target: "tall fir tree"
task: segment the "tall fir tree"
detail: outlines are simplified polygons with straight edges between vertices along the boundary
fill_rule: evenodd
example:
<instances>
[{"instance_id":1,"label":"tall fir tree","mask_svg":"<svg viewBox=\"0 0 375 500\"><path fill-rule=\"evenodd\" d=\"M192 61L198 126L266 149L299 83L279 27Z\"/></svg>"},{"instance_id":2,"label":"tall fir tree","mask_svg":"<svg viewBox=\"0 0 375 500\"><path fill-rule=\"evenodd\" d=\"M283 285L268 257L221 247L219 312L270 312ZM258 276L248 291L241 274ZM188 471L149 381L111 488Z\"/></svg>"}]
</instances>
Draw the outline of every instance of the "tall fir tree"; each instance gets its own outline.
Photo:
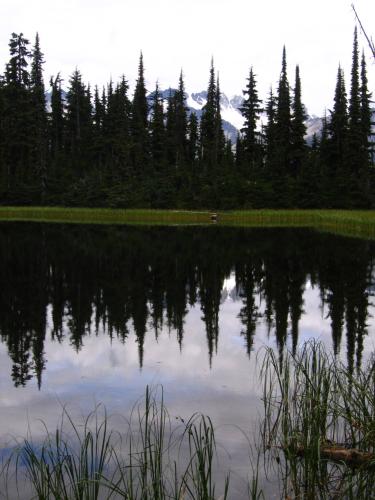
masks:
<instances>
[{"instance_id":1,"label":"tall fir tree","mask_svg":"<svg viewBox=\"0 0 375 500\"><path fill-rule=\"evenodd\" d=\"M307 148L304 137L305 137L306 131L305 121L307 117L304 106L302 103L301 94L301 81L300 77L299 66L297 65L296 67L294 92L292 104L291 136L291 151L290 153L291 169L292 176L296 178L300 175L303 168L306 164L307 154Z\"/></svg>"},{"instance_id":2,"label":"tall fir tree","mask_svg":"<svg viewBox=\"0 0 375 500\"><path fill-rule=\"evenodd\" d=\"M217 76L216 81L215 111L215 144L217 163L218 167L223 166L223 161L225 154L226 145L226 141L224 133L223 128L221 113L221 92L220 87L219 76Z\"/></svg>"},{"instance_id":3,"label":"tall fir tree","mask_svg":"<svg viewBox=\"0 0 375 500\"><path fill-rule=\"evenodd\" d=\"M252 68L251 66L246 88L243 92L244 96L244 100L240 110L244 119L244 125L241 130L243 137L244 168L248 171L260 166L262 159L262 148L260 134L257 130L257 123L263 110L261 106L262 101L258 98L258 92L256 86L256 79Z\"/></svg>"},{"instance_id":4,"label":"tall fir tree","mask_svg":"<svg viewBox=\"0 0 375 500\"><path fill-rule=\"evenodd\" d=\"M187 155L187 132L188 124L186 100L185 88L182 70L180 71L178 88L174 95L174 99L175 103L174 107L175 117L175 136L176 158L176 167L182 167L186 163Z\"/></svg>"},{"instance_id":5,"label":"tall fir tree","mask_svg":"<svg viewBox=\"0 0 375 500\"><path fill-rule=\"evenodd\" d=\"M348 114L348 130L347 159L350 172L352 175L352 182L356 183L361 170L361 155L360 153L362 145L361 109L360 81L359 80L359 56L358 45L357 28L355 28L354 34L352 59L351 78L350 96Z\"/></svg>"},{"instance_id":6,"label":"tall fir tree","mask_svg":"<svg viewBox=\"0 0 375 500\"><path fill-rule=\"evenodd\" d=\"M338 206L338 207L347 206L349 193L350 180L348 168L347 155L348 123L347 98L343 69L339 66L337 74L337 78L334 99L334 104L330 119L328 126L329 139L328 140L329 158L326 164L326 171L328 191L325 194L325 207L327 208Z\"/></svg>"},{"instance_id":7,"label":"tall fir tree","mask_svg":"<svg viewBox=\"0 0 375 500\"><path fill-rule=\"evenodd\" d=\"M196 113L192 112L190 115L188 123L188 161L189 165L193 166L198 159L198 145L199 141L198 130L198 119Z\"/></svg>"},{"instance_id":8,"label":"tall fir tree","mask_svg":"<svg viewBox=\"0 0 375 500\"><path fill-rule=\"evenodd\" d=\"M286 50L284 45L283 49L282 60L282 67L278 87L276 118L275 135L275 144L278 159L275 166L277 170L276 175L283 176L290 174L290 161L291 139L291 106L290 89L287 74Z\"/></svg>"},{"instance_id":9,"label":"tall fir tree","mask_svg":"<svg viewBox=\"0 0 375 500\"><path fill-rule=\"evenodd\" d=\"M33 179L32 164L32 147L29 134L32 120L32 111L30 93L30 75L28 67L28 62L31 55L29 48L29 41L21 34L12 33L9 44L10 54L10 59L6 66L3 94L4 153L4 161L5 165L3 182L8 192L8 199L15 203L29 203L28 183Z\"/></svg>"},{"instance_id":10,"label":"tall fir tree","mask_svg":"<svg viewBox=\"0 0 375 500\"><path fill-rule=\"evenodd\" d=\"M43 71L44 57L40 47L40 42L38 32L35 39L35 44L32 51L32 55L30 81L31 98L32 122L32 127L30 130L30 137L33 143L32 148L32 160L34 167L37 193L39 202L44 200L46 194L47 172L47 118L45 96L45 88L43 78Z\"/></svg>"},{"instance_id":11,"label":"tall fir tree","mask_svg":"<svg viewBox=\"0 0 375 500\"><path fill-rule=\"evenodd\" d=\"M83 82L81 72L77 68L73 73L69 81L69 87L66 98L67 102L66 124L67 136L67 147L71 160L71 164L75 170L75 172L78 177L82 176L86 169L90 164L90 158L92 130L92 110L90 90Z\"/></svg>"},{"instance_id":12,"label":"tall fir tree","mask_svg":"<svg viewBox=\"0 0 375 500\"><path fill-rule=\"evenodd\" d=\"M165 132L164 117L163 100L160 92L158 83L157 83L153 94L150 125L151 141L151 154L153 169L156 172L161 173L165 162Z\"/></svg>"},{"instance_id":13,"label":"tall fir tree","mask_svg":"<svg viewBox=\"0 0 375 500\"><path fill-rule=\"evenodd\" d=\"M118 82L115 89L111 95L111 99L108 95L107 114L108 112L107 121L111 123L112 134L107 134L107 138L110 142L111 159L111 168L116 180L122 180L129 179L131 174L130 169L130 119L131 121L130 113L131 105L127 94L128 90L128 84L123 74L119 83Z\"/></svg>"},{"instance_id":14,"label":"tall fir tree","mask_svg":"<svg viewBox=\"0 0 375 500\"><path fill-rule=\"evenodd\" d=\"M267 118L267 123L265 127L265 163L268 174L272 171L275 160L276 138L276 117L277 101L271 86L265 110Z\"/></svg>"},{"instance_id":15,"label":"tall fir tree","mask_svg":"<svg viewBox=\"0 0 375 500\"><path fill-rule=\"evenodd\" d=\"M136 83L132 105L131 120L130 128L131 132L131 156L134 173L137 176L147 175L149 166L149 150L150 146L149 141L148 118L148 104L146 95L147 93L145 85L143 55L141 52L138 69L138 77Z\"/></svg>"},{"instance_id":16,"label":"tall fir tree","mask_svg":"<svg viewBox=\"0 0 375 500\"><path fill-rule=\"evenodd\" d=\"M68 183L72 180L64 177L69 173L66 168L66 163L68 159L66 153L66 128L65 109L62 91L62 81L59 72L55 78L51 77L50 81L51 95L51 108L48 114L48 168L49 172L48 179L48 192L51 200L56 200L61 203L61 196L64 191L68 190Z\"/></svg>"},{"instance_id":17,"label":"tall fir tree","mask_svg":"<svg viewBox=\"0 0 375 500\"><path fill-rule=\"evenodd\" d=\"M369 167L371 167L374 149L374 142L371 141L371 137L372 127L375 123L372 123L371 100L372 95L368 90L368 84L366 64L365 56L363 51L361 61L361 76L360 91L361 113L360 123L361 125L361 167L360 176L363 192L368 200L370 195L369 190Z\"/></svg>"},{"instance_id":18,"label":"tall fir tree","mask_svg":"<svg viewBox=\"0 0 375 500\"><path fill-rule=\"evenodd\" d=\"M207 93L207 100L202 110L200 125L200 138L201 160L203 175L213 176L217 166L217 127L216 118L217 104L216 100L217 98L215 76L214 66L212 59L211 63Z\"/></svg>"},{"instance_id":19,"label":"tall fir tree","mask_svg":"<svg viewBox=\"0 0 375 500\"><path fill-rule=\"evenodd\" d=\"M99 169L104 169L105 157L104 134L104 125L106 117L106 110L105 89L103 89L104 95L104 101L100 96L98 87L95 85L94 93L93 116L93 147L95 160L95 164Z\"/></svg>"}]
</instances>

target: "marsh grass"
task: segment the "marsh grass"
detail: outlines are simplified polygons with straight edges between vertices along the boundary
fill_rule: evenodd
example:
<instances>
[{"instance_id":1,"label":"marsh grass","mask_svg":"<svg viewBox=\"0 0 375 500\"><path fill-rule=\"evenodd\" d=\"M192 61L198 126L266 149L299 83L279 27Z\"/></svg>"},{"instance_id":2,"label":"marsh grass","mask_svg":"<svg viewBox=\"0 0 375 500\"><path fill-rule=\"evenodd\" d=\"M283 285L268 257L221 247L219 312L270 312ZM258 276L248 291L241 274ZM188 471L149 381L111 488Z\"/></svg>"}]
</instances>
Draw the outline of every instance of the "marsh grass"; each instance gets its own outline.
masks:
<instances>
[{"instance_id":1,"label":"marsh grass","mask_svg":"<svg viewBox=\"0 0 375 500\"><path fill-rule=\"evenodd\" d=\"M213 423L208 416L196 414L186 421L179 417L172 419L166 409L162 388L155 392L147 388L145 396L133 408L129 418L123 420L123 430L114 432L110 430L110 419L100 404L79 426L64 408L59 429L52 433L45 427L45 439L40 443L28 438L19 443L9 458L4 462L1 473L5 486L5 498L15 498L8 495L8 486L15 483L23 500L27 498L73 500L109 499L148 500L158 499L186 500L224 500L238 497L230 491L230 474L220 471L218 447ZM262 395L264 414L260 421L259 439L252 441L244 434L244 443L249 449L250 463L246 497L255 500L266 499L265 488L276 498L303 499L374 499L375 469L375 357L371 358L364 368L351 372L318 342L310 340L296 354L284 353L282 358L271 349L266 349L261 358L260 376L263 386Z\"/></svg>"},{"instance_id":2,"label":"marsh grass","mask_svg":"<svg viewBox=\"0 0 375 500\"><path fill-rule=\"evenodd\" d=\"M30 438L19 443L9 459L3 464L2 474L5 486L5 496L7 499L11 481L16 483L20 499L28 498L70 500L90 500L120 498L131 500L172 499L177 500L190 499L211 500L228 498L229 474L223 480L222 491L218 494L214 479L217 456L216 440L212 422L209 417L195 414L186 422L179 418L177 426L173 425L164 403L162 391L160 397L147 388L145 398L134 406L129 420L123 421L127 431L123 434L109 430L109 417L100 405L87 417L82 426L76 424L65 409L58 429L53 434L45 427L46 437L42 443L36 443ZM178 462L181 454L183 459L183 466Z\"/></svg>"},{"instance_id":3,"label":"marsh grass","mask_svg":"<svg viewBox=\"0 0 375 500\"><path fill-rule=\"evenodd\" d=\"M264 451L268 458L267 467L280 475L282 496L290 498L310 499L321 498L374 498L375 470L375 367L373 358L364 369L352 373L332 355L327 353L322 344L315 342L307 342L297 355L288 354L280 361L272 350L268 349L262 365L264 416L262 435Z\"/></svg>"},{"instance_id":4,"label":"marsh grass","mask_svg":"<svg viewBox=\"0 0 375 500\"><path fill-rule=\"evenodd\" d=\"M86 224L127 224L150 225L211 225L211 211L165 210L139 209L80 208L54 207L0 207L0 221L25 221ZM375 238L375 211L343 210L293 210L275 209L273 210L250 210L218 212L216 224L224 226L259 227L306 227L343 235L370 238Z\"/></svg>"}]
</instances>

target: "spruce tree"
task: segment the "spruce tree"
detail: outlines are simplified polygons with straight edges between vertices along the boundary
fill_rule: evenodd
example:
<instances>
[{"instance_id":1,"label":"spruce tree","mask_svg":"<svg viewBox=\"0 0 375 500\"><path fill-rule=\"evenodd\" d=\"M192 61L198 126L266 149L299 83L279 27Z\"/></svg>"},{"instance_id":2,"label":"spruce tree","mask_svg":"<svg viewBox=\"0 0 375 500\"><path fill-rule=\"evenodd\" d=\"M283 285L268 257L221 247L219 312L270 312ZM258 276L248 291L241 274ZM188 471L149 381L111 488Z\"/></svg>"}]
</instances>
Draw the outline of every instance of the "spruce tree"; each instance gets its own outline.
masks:
<instances>
[{"instance_id":1,"label":"spruce tree","mask_svg":"<svg viewBox=\"0 0 375 500\"><path fill-rule=\"evenodd\" d=\"M75 169L78 176L82 175L86 167L90 165L89 152L92 145L91 141L92 133L92 110L90 88L85 86L82 80L82 75L77 68L73 73L69 81L69 88L67 94L67 112L66 116L67 144L71 164Z\"/></svg>"},{"instance_id":2,"label":"spruce tree","mask_svg":"<svg viewBox=\"0 0 375 500\"><path fill-rule=\"evenodd\" d=\"M282 59L282 68L278 86L276 118L275 135L275 145L277 157L277 161L275 165L277 171L275 174L283 177L291 172L290 165L291 135L291 105L290 90L287 75L286 50L284 45Z\"/></svg>"},{"instance_id":3,"label":"spruce tree","mask_svg":"<svg viewBox=\"0 0 375 500\"><path fill-rule=\"evenodd\" d=\"M187 111L185 89L182 70L180 72L178 88L174 95L175 107L174 105L175 119L175 136L176 158L176 164L178 168L185 164L187 156L187 121L188 123L187 115Z\"/></svg>"},{"instance_id":4,"label":"spruce tree","mask_svg":"<svg viewBox=\"0 0 375 500\"><path fill-rule=\"evenodd\" d=\"M276 117L277 101L275 96L271 87L266 105L266 109L267 123L265 127L265 131L266 159L266 169L270 174L272 171L275 160L276 136Z\"/></svg>"},{"instance_id":5,"label":"spruce tree","mask_svg":"<svg viewBox=\"0 0 375 500\"><path fill-rule=\"evenodd\" d=\"M216 120L217 104L217 97L213 59L211 63L207 93L207 101L202 109L202 113L200 125L200 137L201 161L203 173L205 175L213 175L214 172L217 166L217 124Z\"/></svg>"},{"instance_id":6,"label":"spruce tree","mask_svg":"<svg viewBox=\"0 0 375 500\"><path fill-rule=\"evenodd\" d=\"M177 151L176 150L176 136L175 132L176 128L176 109L175 90L169 88L168 100L167 101L166 124L166 142L165 146L166 150L166 156L168 168L169 172L175 172L176 168Z\"/></svg>"},{"instance_id":7,"label":"spruce tree","mask_svg":"<svg viewBox=\"0 0 375 500\"><path fill-rule=\"evenodd\" d=\"M113 142L114 165L116 168L116 175L123 180L130 176L130 118L130 102L127 95L128 89L128 84L123 74L114 91L111 114L113 121L114 135Z\"/></svg>"},{"instance_id":8,"label":"spruce tree","mask_svg":"<svg viewBox=\"0 0 375 500\"><path fill-rule=\"evenodd\" d=\"M347 155L347 159L350 171L352 175L353 182L356 182L359 174L362 169L361 164L362 135L361 118L361 101L359 75L359 56L358 47L357 28L355 28L354 34L351 79L350 97L348 115L348 134Z\"/></svg>"},{"instance_id":9,"label":"spruce tree","mask_svg":"<svg viewBox=\"0 0 375 500\"><path fill-rule=\"evenodd\" d=\"M67 159L66 152L66 132L65 109L62 92L62 81L59 72L55 78L51 77L50 81L51 93L51 109L48 116L48 167L49 171L48 180L48 190L51 200L56 200L56 196L60 202L60 196L64 191L68 190L68 183L70 179L65 177L68 172L66 166Z\"/></svg>"},{"instance_id":10,"label":"spruce tree","mask_svg":"<svg viewBox=\"0 0 375 500\"><path fill-rule=\"evenodd\" d=\"M223 161L225 154L226 145L226 141L224 133L222 124L221 109L221 93L220 88L219 77L217 76L216 82L215 113L215 144L217 163L218 166L222 166Z\"/></svg>"},{"instance_id":11,"label":"spruce tree","mask_svg":"<svg viewBox=\"0 0 375 500\"><path fill-rule=\"evenodd\" d=\"M37 190L40 191L41 201L43 201L45 196L47 177L47 118L45 98L45 90L43 78L43 67L44 61L40 46L39 36L37 32L34 47L32 51L31 71L30 78L32 121L32 127L30 131L31 140L33 141L32 160L34 166L33 168L36 175Z\"/></svg>"},{"instance_id":12,"label":"spruce tree","mask_svg":"<svg viewBox=\"0 0 375 500\"><path fill-rule=\"evenodd\" d=\"M32 164L32 146L29 133L31 127L32 111L30 92L30 75L28 69L28 61L31 55L28 47L29 41L21 34L12 33L9 44L10 54L10 59L6 66L3 94L3 127L4 135L3 139L5 171L4 183L8 192L7 201L14 203L24 203L30 201L27 189L29 181L33 179Z\"/></svg>"},{"instance_id":13,"label":"spruce tree","mask_svg":"<svg viewBox=\"0 0 375 500\"><path fill-rule=\"evenodd\" d=\"M301 98L301 83L299 70L299 66L297 64L296 68L294 93L292 105L291 136L291 151L290 155L291 165L291 172L294 177L300 176L302 170L305 165L307 153L307 149L304 137L306 133L306 127L304 123L307 117Z\"/></svg>"},{"instance_id":14,"label":"spruce tree","mask_svg":"<svg viewBox=\"0 0 375 500\"><path fill-rule=\"evenodd\" d=\"M328 193L326 193L326 207L342 207L347 205L350 187L350 181L347 158L348 122L347 97L343 70L339 65L334 100L334 105L328 126L328 131L329 135L328 144L329 153L326 165L327 169L326 173L328 182Z\"/></svg>"},{"instance_id":15,"label":"spruce tree","mask_svg":"<svg viewBox=\"0 0 375 500\"><path fill-rule=\"evenodd\" d=\"M252 68L251 66L247 85L243 93L245 97L240 110L244 118L244 125L241 131L243 135L244 166L246 170L252 170L260 165L262 160L262 150L259 132L257 130L257 125L260 115L263 110L261 107L261 101L258 97L258 92L256 86L256 79Z\"/></svg>"},{"instance_id":16,"label":"spruce tree","mask_svg":"<svg viewBox=\"0 0 375 500\"><path fill-rule=\"evenodd\" d=\"M49 119L49 148L50 160L55 167L58 164L62 154L64 146L64 124L65 120L64 113L64 106L62 94L62 82L59 72L54 80L51 76L50 82L51 92L51 109Z\"/></svg>"},{"instance_id":17,"label":"spruce tree","mask_svg":"<svg viewBox=\"0 0 375 500\"><path fill-rule=\"evenodd\" d=\"M198 143L199 139L198 134L198 119L196 114L193 111L190 115L188 125L188 162L192 167L198 159Z\"/></svg>"},{"instance_id":18,"label":"spruce tree","mask_svg":"<svg viewBox=\"0 0 375 500\"><path fill-rule=\"evenodd\" d=\"M165 158L165 135L164 116L163 101L159 89L158 82L153 95L153 100L151 112L150 130L151 136L151 155L154 172L161 172L162 170Z\"/></svg>"},{"instance_id":19,"label":"spruce tree","mask_svg":"<svg viewBox=\"0 0 375 500\"><path fill-rule=\"evenodd\" d=\"M368 186L367 187L368 175L368 168L371 164L371 161L374 143L371 143L370 138L372 130L372 117L370 104L371 102L371 94L368 90L368 83L365 58L364 53L362 53L361 64L361 73L360 96L361 115L360 119L361 129L361 169L360 176L363 178L364 188L367 192Z\"/></svg>"},{"instance_id":20,"label":"spruce tree","mask_svg":"<svg viewBox=\"0 0 375 500\"><path fill-rule=\"evenodd\" d=\"M141 52L140 57L138 71L138 75L132 105L131 122L130 126L132 143L131 144L131 155L134 172L135 175L142 177L143 175L147 176L149 164L149 142L148 119L148 104L147 100L144 73L143 56Z\"/></svg>"},{"instance_id":21,"label":"spruce tree","mask_svg":"<svg viewBox=\"0 0 375 500\"><path fill-rule=\"evenodd\" d=\"M100 168L104 168L105 157L104 134L104 125L106 112L105 103L105 94L104 96L104 103L101 97L97 86L95 86L94 93L93 120L93 145L95 160L95 165ZM106 91L103 89L104 93Z\"/></svg>"}]
</instances>

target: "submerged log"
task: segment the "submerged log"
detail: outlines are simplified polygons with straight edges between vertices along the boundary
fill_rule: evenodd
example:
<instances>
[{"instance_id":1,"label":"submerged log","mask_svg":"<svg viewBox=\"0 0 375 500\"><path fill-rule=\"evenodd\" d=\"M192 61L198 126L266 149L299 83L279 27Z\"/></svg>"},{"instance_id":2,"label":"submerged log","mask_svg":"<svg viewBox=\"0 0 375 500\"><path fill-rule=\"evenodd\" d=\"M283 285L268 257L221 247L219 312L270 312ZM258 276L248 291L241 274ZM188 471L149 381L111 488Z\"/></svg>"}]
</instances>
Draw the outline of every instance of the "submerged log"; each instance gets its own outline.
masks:
<instances>
[{"instance_id":1,"label":"submerged log","mask_svg":"<svg viewBox=\"0 0 375 500\"><path fill-rule=\"evenodd\" d=\"M324 458L336 462L344 463L351 467L359 467L368 465L375 466L375 453L366 452L352 448L346 448L339 445L333 444L331 445L327 445L321 446L320 453L321 458ZM294 453L298 456L303 457L307 451L302 447L298 447L297 449L289 448L288 451ZM287 448L284 448L285 452Z\"/></svg>"}]
</instances>

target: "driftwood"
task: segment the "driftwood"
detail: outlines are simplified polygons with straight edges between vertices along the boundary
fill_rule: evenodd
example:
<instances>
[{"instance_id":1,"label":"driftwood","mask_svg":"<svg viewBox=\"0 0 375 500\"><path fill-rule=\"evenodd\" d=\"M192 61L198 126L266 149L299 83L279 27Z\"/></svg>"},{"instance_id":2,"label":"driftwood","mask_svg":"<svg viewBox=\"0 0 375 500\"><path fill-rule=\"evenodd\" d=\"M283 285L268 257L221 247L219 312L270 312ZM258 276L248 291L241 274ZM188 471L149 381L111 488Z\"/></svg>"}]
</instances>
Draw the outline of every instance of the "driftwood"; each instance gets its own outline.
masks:
<instances>
[{"instance_id":1,"label":"driftwood","mask_svg":"<svg viewBox=\"0 0 375 500\"><path fill-rule=\"evenodd\" d=\"M331 461L343 463L353 468L367 466L375 467L375 454L358 450L353 448L346 448L342 446L334 444L322 445L320 449L320 456ZM295 448L291 447L287 448L283 448L283 450L293 453L297 456L302 457L306 454L306 449L302 447Z\"/></svg>"}]
</instances>

